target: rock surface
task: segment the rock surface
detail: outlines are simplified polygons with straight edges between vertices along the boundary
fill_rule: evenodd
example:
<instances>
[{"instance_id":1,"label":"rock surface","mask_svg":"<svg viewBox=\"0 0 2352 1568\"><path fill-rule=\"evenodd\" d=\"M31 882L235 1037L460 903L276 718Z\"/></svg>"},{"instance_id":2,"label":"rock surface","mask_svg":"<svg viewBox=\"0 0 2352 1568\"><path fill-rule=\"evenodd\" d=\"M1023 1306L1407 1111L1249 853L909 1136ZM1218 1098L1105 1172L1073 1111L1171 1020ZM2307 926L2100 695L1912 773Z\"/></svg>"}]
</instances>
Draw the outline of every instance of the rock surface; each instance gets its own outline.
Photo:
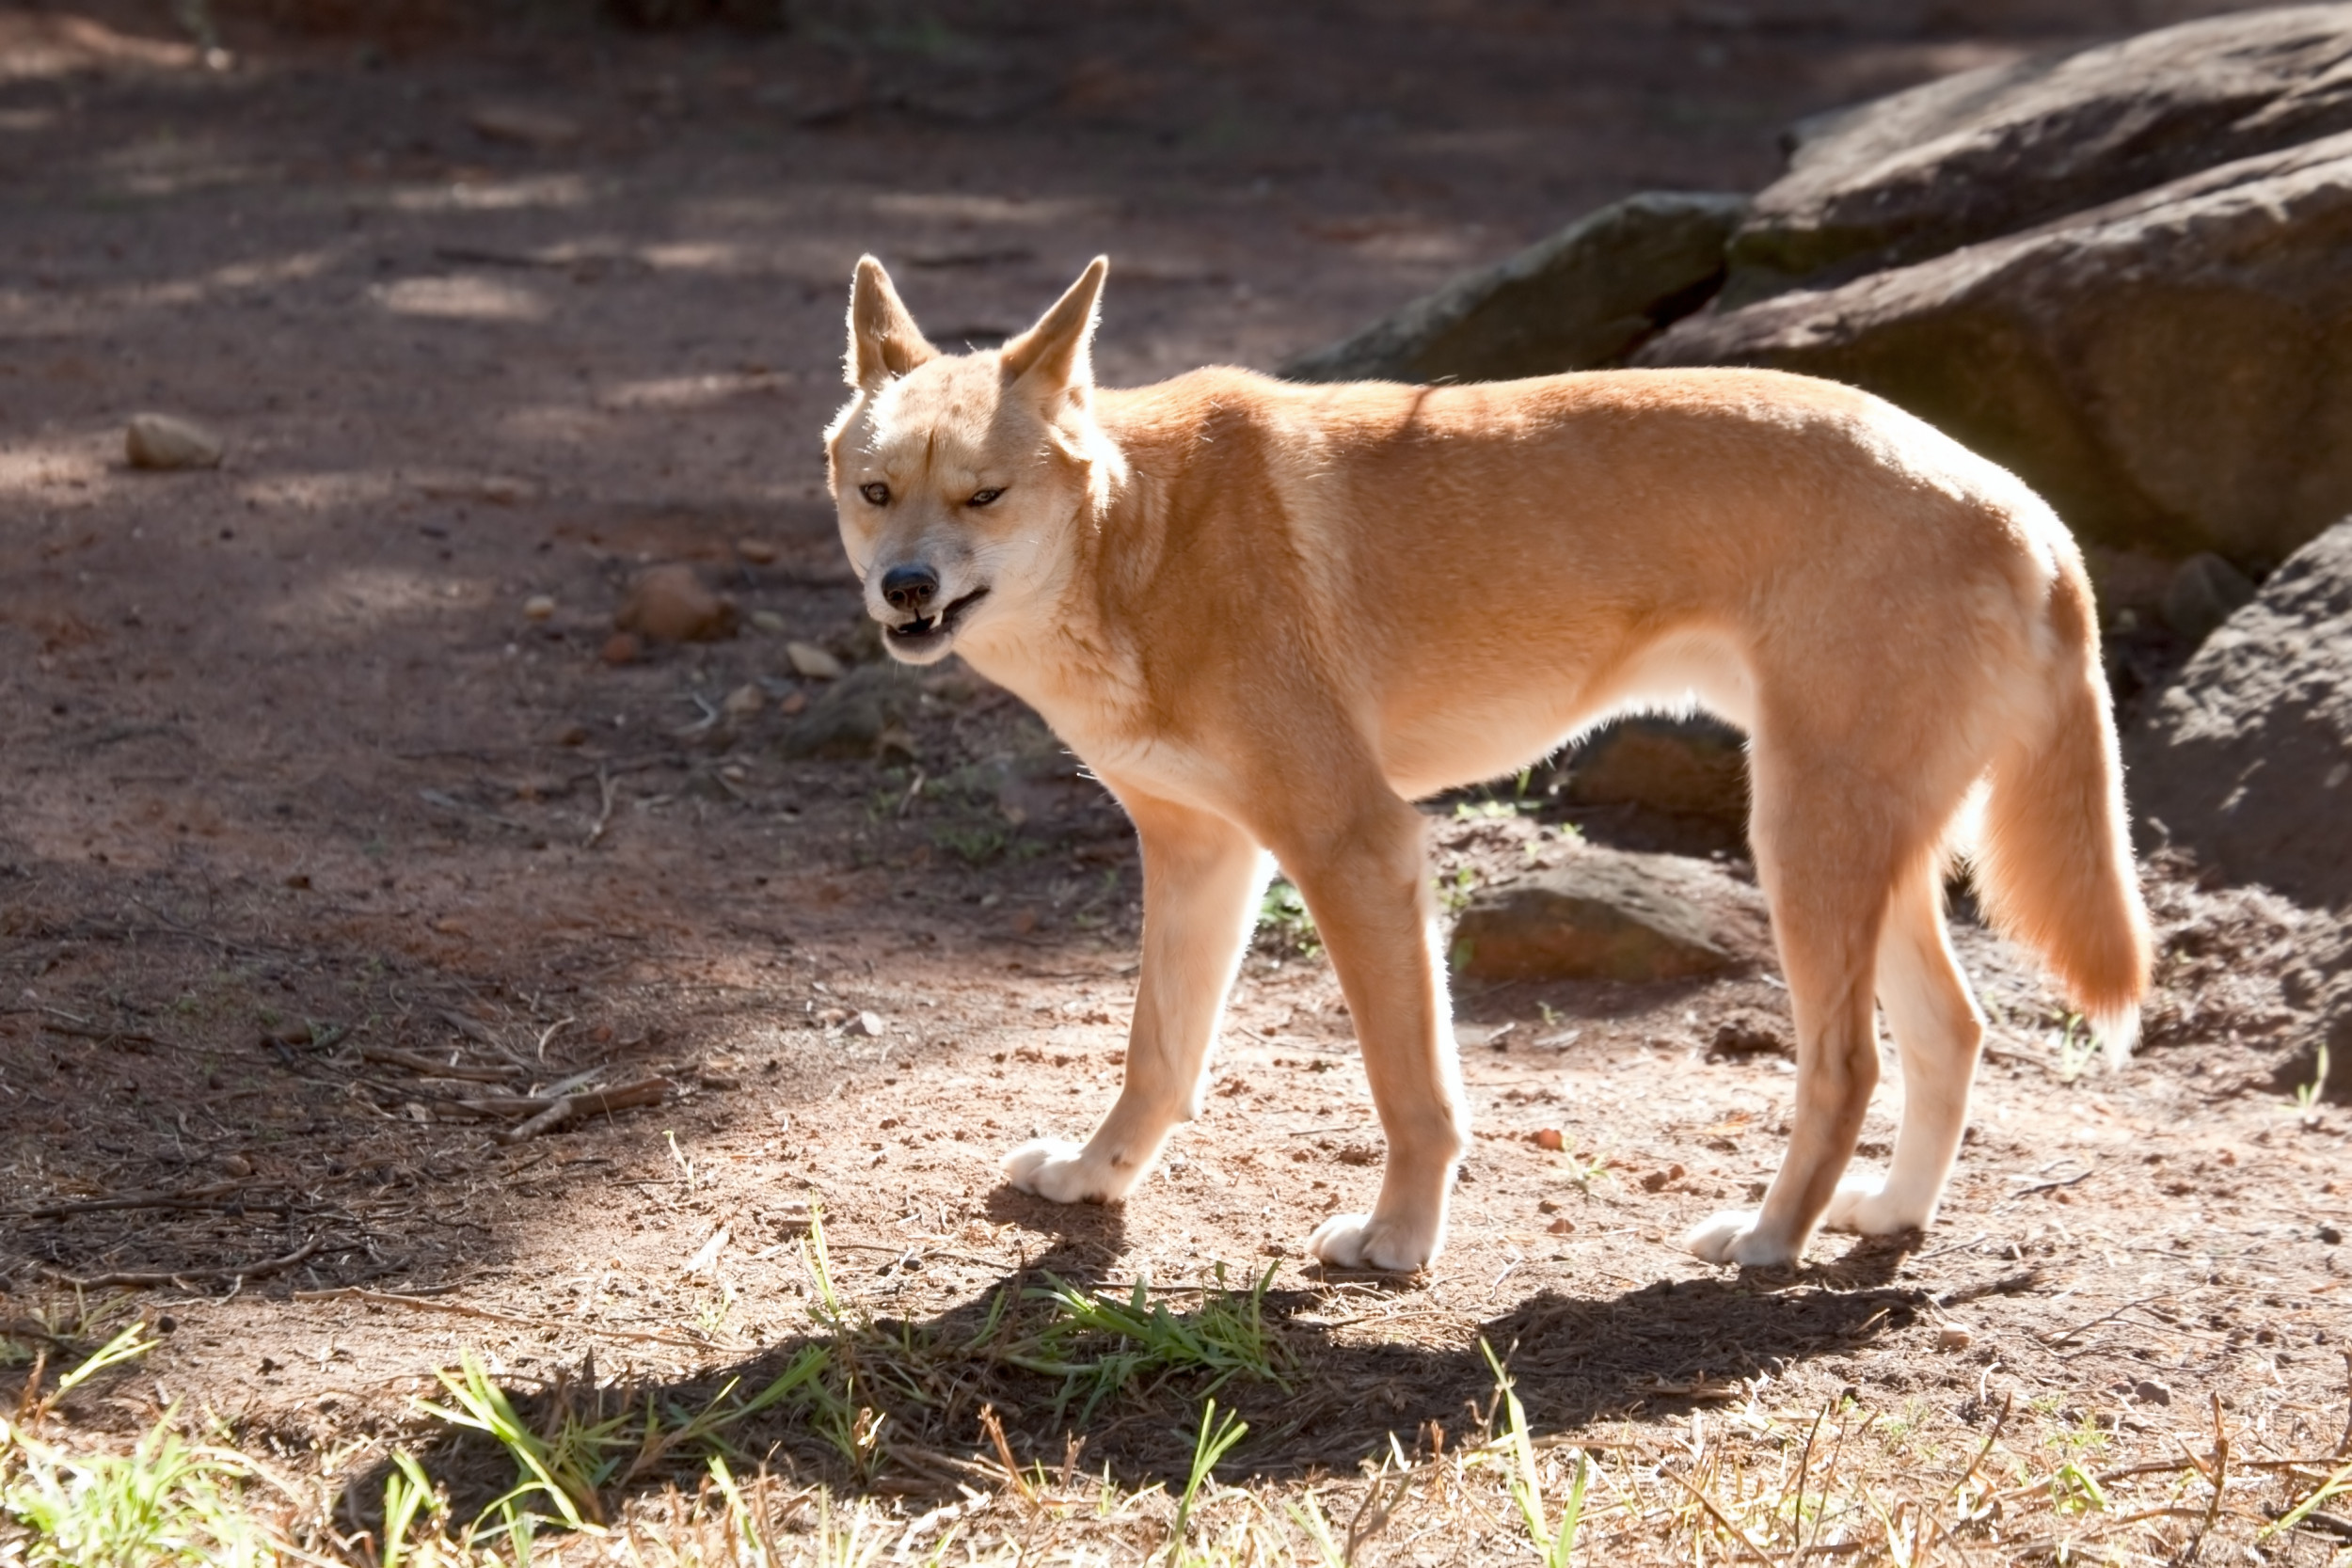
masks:
<instances>
[{"instance_id":1,"label":"rock surface","mask_svg":"<svg viewBox=\"0 0 2352 1568\"><path fill-rule=\"evenodd\" d=\"M778 753L788 759L816 758L849 759L873 757L905 735L905 723L914 713L921 695L917 677L906 667L889 662L857 667L841 679L825 687L804 712L787 726L778 738Z\"/></svg>"},{"instance_id":2,"label":"rock surface","mask_svg":"<svg viewBox=\"0 0 2352 1568\"><path fill-rule=\"evenodd\" d=\"M1699 817L1736 833L1744 833L1748 816L1749 795L1744 737L1735 729L1708 719L1629 718L1607 727L1574 752L1564 796L1577 805L1635 804L1678 816Z\"/></svg>"},{"instance_id":3,"label":"rock surface","mask_svg":"<svg viewBox=\"0 0 2352 1568\"><path fill-rule=\"evenodd\" d=\"M1764 896L1708 863L1675 856L1629 853L1586 847L1561 865L1475 895L1455 927L1452 944L1453 967L1463 977L1491 981L1589 979L1641 983L1700 977L1768 961L1772 951Z\"/></svg>"},{"instance_id":4,"label":"rock surface","mask_svg":"<svg viewBox=\"0 0 2352 1568\"><path fill-rule=\"evenodd\" d=\"M2295 555L2264 584L2256 599L2216 630L2151 712L2126 737L2127 787L2145 842L2169 842L2232 881L2261 883L2302 903L2352 908L2352 520L2345 520Z\"/></svg>"},{"instance_id":5,"label":"rock surface","mask_svg":"<svg viewBox=\"0 0 2352 1568\"><path fill-rule=\"evenodd\" d=\"M1821 290L1685 319L1635 355L1641 365L1760 364L1846 381L1883 394L2028 480L2087 540L2181 556L2204 548L2240 562L2278 561L2352 507L2352 133L2229 164L2045 227Z\"/></svg>"},{"instance_id":6,"label":"rock surface","mask_svg":"<svg viewBox=\"0 0 2352 1568\"><path fill-rule=\"evenodd\" d=\"M218 435L193 421L168 415L145 413L132 417L125 433L126 459L134 468L167 470L218 467L225 456L225 444Z\"/></svg>"},{"instance_id":7,"label":"rock surface","mask_svg":"<svg viewBox=\"0 0 2352 1568\"><path fill-rule=\"evenodd\" d=\"M2319 5L2265 9L2200 20L2101 45L1968 71L1799 124L1788 173L1760 195L1730 244L1724 305L1741 306L1793 286L1820 287L1872 270L1915 262L2160 185L2205 168L2352 129L2352 5Z\"/></svg>"},{"instance_id":8,"label":"rock surface","mask_svg":"<svg viewBox=\"0 0 2352 1568\"><path fill-rule=\"evenodd\" d=\"M1742 196L1646 192L1604 208L1498 264L1465 276L1335 344L1295 357L1278 369L1288 379L1317 382L1388 380L1414 383L1502 380L1616 365L1637 345L1705 301L1721 280L1724 245L1747 206Z\"/></svg>"},{"instance_id":9,"label":"rock surface","mask_svg":"<svg viewBox=\"0 0 2352 1568\"><path fill-rule=\"evenodd\" d=\"M735 603L707 587L692 567L678 562L650 567L637 575L614 620L615 630L635 633L655 641L717 641L735 635L738 614Z\"/></svg>"}]
</instances>

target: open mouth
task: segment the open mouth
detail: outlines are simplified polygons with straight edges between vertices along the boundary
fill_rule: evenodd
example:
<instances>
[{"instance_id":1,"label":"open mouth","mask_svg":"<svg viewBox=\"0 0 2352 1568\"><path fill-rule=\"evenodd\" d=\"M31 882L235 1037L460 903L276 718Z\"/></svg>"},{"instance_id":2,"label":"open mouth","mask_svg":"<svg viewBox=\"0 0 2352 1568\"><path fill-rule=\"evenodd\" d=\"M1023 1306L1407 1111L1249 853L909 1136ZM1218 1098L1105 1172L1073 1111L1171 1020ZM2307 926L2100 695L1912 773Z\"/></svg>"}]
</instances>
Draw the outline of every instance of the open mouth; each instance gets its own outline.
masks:
<instances>
[{"instance_id":1,"label":"open mouth","mask_svg":"<svg viewBox=\"0 0 2352 1568\"><path fill-rule=\"evenodd\" d=\"M895 646L913 650L949 637L970 608L987 595L989 589L981 586L963 595L930 615L885 627L885 637Z\"/></svg>"}]
</instances>

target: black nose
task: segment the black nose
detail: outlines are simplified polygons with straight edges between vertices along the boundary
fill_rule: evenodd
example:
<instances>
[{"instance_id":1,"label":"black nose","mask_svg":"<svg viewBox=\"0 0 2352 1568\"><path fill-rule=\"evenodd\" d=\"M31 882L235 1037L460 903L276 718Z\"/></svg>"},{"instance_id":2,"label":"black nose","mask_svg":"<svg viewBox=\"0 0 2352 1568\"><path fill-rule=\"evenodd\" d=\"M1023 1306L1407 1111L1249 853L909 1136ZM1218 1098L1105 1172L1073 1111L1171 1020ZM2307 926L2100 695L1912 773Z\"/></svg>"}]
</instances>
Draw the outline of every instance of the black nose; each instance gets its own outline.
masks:
<instances>
[{"instance_id":1,"label":"black nose","mask_svg":"<svg viewBox=\"0 0 2352 1568\"><path fill-rule=\"evenodd\" d=\"M939 578L934 571L924 565L903 565L891 568L884 573L881 584L883 599L894 608L912 614L921 615L932 602L939 589Z\"/></svg>"}]
</instances>

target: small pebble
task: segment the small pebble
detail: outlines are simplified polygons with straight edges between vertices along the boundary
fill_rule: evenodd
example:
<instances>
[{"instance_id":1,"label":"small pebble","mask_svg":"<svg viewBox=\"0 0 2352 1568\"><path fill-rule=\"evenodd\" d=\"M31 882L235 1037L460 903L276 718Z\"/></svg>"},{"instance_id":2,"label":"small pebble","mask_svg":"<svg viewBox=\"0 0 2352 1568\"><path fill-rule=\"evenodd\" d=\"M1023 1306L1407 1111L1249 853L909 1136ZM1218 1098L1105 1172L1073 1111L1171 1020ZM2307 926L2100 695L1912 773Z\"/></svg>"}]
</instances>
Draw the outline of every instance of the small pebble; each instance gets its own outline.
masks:
<instances>
[{"instance_id":1,"label":"small pebble","mask_svg":"<svg viewBox=\"0 0 2352 1568\"><path fill-rule=\"evenodd\" d=\"M877 1014L869 1010L859 1012L850 1023L850 1028L868 1037L881 1037L887 1028L885 1022Z\"/></svg>"},{"instance_id":2,"label":"small pebble","mask_svg":"<svg viewBox=\"0 0 2352 1568\"><path fill-rule=\"evenodd\" d=\"M1934 1343L1939 1351L1954 1352L1965 1350L1973 1343L1973 1332L1967 1328L1956 1325L1947 1325L1938 1330Z\"/></svg>"},{"instance_id":3,"label":"small pebble","mask_svg":"<svg viewBox=\"0 0 2352 1568\"><path fill-rule=\"evenodd\" d=\"M1556 1151L1565 1149L1565 1140L1563 1132L1559 1129L1547 1128L1538 1131L1533 1136L1533 1140L1540 1148Z\"/></svg>"},{"instance_id":4,"label":"small pebble","mask_svg":"<svg viewBox=\"0 0 2352 1568\"><path fill-rule=\"evenodd\" d=\"M754 564L769 564L778 559L779 552L773 541L755 536L749 536L739 540L736 546L737 553L744 562Z\"/></svg>"},{"instance_id":5,"label":"small pebble","mask_svg":"<svg viewBox=\"0 0 2352 1568\"><path fill-rule=\"evenodd\" d=\"M804 692L798 690L792 690L778 704L778 712L786 716L797 716L808 707L808 698Z\"/></svg>"},{"instance_id":6,"label":"small pebble","mask_svg":"<svg viewBox=\"0 0 2352 1568\"><path fill-rule=\"evenodd\" d=\"M220 1160L220 1167L229 1177L243 1178L250 1176L254 1168L250 1161L242 1155L232 1153Z\"/></svg>"},{"instance_id":7,"label":"small pebble","mask_svg":"<svg viewBox=\"0 0 2352 1568\"><path fill-rule=\"evenodd\" d=\"M2153 1379L2141 1379L2135 1383L2132 1389L2133 1396L2143 1403L2168 1406L2172 1402L2173 1393L2168 1386Z\"/></svg>"},{"instance_id":8,"label":"small pebble","mask_svg":"<svg viewBox=\"0 0 2352 1568\"><path fill-rule=\"evenodd\" d=\"M1547 1227L1549 1234L1565 1235L1573 1233L1576 1228L1574 1221L1564 1215L1551 1220Z\"/></svg>"},{"instance_id":9,"label":"small pebble","mask_svg":"<svg viewBox=\"0 0 2352 1568\"><path fill-rule=\"evenodd\" d=\"M760 610L753 612L748 619L755 629L766 635L782 635L787 627L784 617L776 611L769 610Z\"/></svg>"},{"instance_id":10,"label":"small pebble","mask_svg":"<svg viewBox=\"0 0 2352 1568\"><path fill-rule=\"evenodd\" d=\"M833 680L841 678L846 672L841 660L826 649L805 641L794 641L787 644L787 658L797 673L811 679Z\"/></svg>"},{"instance_id":11,"label":"small pebble","mask_svg":"<svg viewBox=\"0 0 2352 1568\"><path fill-rule=\"evenodd\" d=\"M627 632L617 632L607 640L601 651L601 657L605 664L618 666L634 662L642 654L642 645L635 636Z\"/></svg>"},{"instance_id":12,"label":"small pebble","mask_svg":"<svg viewBox=\"0 0 2352 1568\"><path fill-rule=\"evenodd\" d=\"M550 596L543 594L531 596L523 603L522 611L528 621L543 622L551 618L557 610L556 601Z\"/></svg>"},{"instance_id":13,"label":"small pebble","mask_svg":"<svg viewBox=\"0 0 2352 1568\"><path fill-rule=\"evenodd\" d=\"M225 445L219 436L192 421L171 416L148 413L132 417L125 435L126 460L135 468L165 470L218 467L225 454Z\"/></svg>"},{"instance_id":14,"label":"small pebble","mask_svg":"<svg viewBox=\"0 0 2352 1568\"><path fill-rule=\"evenodd\" d=\"M765 705L765 694L755 683L746 683L735 689L723 700L722 710L729 720L743 720L757 714Z\"/></svg>"}]
</instances>

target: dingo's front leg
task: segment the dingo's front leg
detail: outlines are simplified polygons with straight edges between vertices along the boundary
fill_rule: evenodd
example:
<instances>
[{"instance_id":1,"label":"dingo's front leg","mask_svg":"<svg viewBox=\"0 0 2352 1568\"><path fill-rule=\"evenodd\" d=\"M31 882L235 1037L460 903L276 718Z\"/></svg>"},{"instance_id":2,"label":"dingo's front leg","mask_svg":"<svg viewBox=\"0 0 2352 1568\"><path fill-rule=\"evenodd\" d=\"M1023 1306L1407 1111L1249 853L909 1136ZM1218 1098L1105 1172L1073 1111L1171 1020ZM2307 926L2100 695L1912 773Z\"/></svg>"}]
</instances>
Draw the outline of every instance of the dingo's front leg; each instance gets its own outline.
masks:
<instances>
[{"instance_id":1,"label":"dingo's front leg","mask_svg":"<svg viewBox=\"0 0 2352 1568\"><path fill-rule=\"evenodd\" d=\"M1429 1263L1442 1247L1453 1171L1467 1143L1463 1102L1420 813L1384 790L1343 819L1277 851L1306 898L1351 1006L1371 1088L1390 1148L1379 1195L1370 1214L1340 1214L1323 1223L1308 1243L1313 1255L1330 1266L1412 1272Z\"/></svg>"},{"instance_id":2,"label":"dingo's front leg","mask_svg":"<svg viewBox=\"0 0 2352 1568\"><path fill-rule=\"evenodd\" d=\"M1241 830L1210 814L1121 792L1139 831L1145 877L1143 954L1121 1092L1113 1109L1084 1148L1061 1139L1039 1139L1012 1151L1003 1163L1012 1185L1057 1202L1111 1202L1122 1199L1152 1167L1173 1124L1198 1115L1200 1085L1219 1014L1235 975L1267 869L1264 854Z\"/></svg>"}]
</instances>

